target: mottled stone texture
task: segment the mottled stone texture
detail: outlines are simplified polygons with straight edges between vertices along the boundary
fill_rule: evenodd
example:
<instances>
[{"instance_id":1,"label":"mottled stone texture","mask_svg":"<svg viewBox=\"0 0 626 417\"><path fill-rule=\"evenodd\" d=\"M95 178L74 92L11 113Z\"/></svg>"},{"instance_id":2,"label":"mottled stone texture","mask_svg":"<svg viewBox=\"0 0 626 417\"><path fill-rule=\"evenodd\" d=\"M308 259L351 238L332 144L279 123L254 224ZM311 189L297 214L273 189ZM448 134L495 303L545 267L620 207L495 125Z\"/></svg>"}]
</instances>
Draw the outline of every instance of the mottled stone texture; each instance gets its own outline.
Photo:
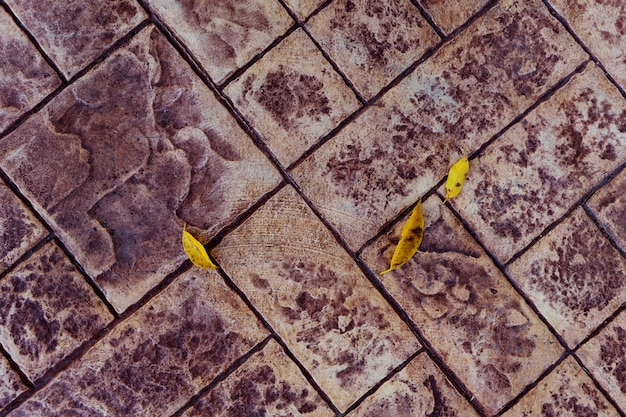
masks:
<instances>
[{"instance_id":1,"label":"mottled stone texture","mask_svg":"<svg viewBox=\"0 0 626 417\"><path fill-rule=\"evenodd\" d=\"M204 416L219 417L268 416L305 416L310 417L335 416L332 411L304 378L297 366L289 359L278 344L272 340L265 346L261 352L257 353L225 380L208 393L206 397L201 400L182 416L187 417L200 417Z\"/></svg>"},{"instance_id":2,"label":"mottled stone texture","mask_svg":"<svg viewBox=\"0 0 626 417\"><path fill-rule=\"evenodd\" d=\"M382 2L375 0L340 0L332 3L321 12L312 18L307 25L313 36L347 76L362 95L368 100L409 66L440 40L437 34L423 18L417 8L408 0L393 0Z\"/></svg>"},{"instance_id":3,"label":"mottled stone texture","mask_svg":"<svg viewBox=\"0 0 626 417\"><path fill-rule=\"evenodd\" d=\"M8 362L4 357L0 357L0 408L4 407L12 401L19 394L26 390L26 388L20 380L19 376L11 369Z\"/></svg>"},{"instance_id":4,"label":"mottled stone texture","mask_svg":"<svg viewBox=\"0 0 626 417\"><path fill-rule=\"evenodd\" d=\"M284 0L285 4L295 13L298 18L303 20L308 17L311 13L321 5L326 0Z\"/></svg>"},{"instance_id":5,"label":"mottled stone texture","mask_svg":"<svg viewBox=\"0 0 626 417\"><path fill-rule=\"evenodd\" d=\"M108 324L113 318L102 302L88 285L84 279L55 244L49 243L0 280L0 338L3 346L32 382L38 379L50 368L84 342L94 336Z\"/></svg>"},{"instance_id":6,"label":"mottled stone texture","mask_svg":"<svg viewBox=\"0 0 626 417\"><path fill-rule=\"evenodd\" d=\"M505 417L529 417L533 416L552 417L615 417L620 416L614 408L594 385L592 381L583 371L573 358L569 357L556 368L513 407L502 416Z\"/></svg>"},{"instance_id":7,"label":"mottled stone texture","mask_svg":"<svg viewBox=\"0 0 626 417\"><path fill-rule=\"evenodd\" d=\"M0 273L12 265L17 259L25 253L41 239L45 236L46 230L28 209L4 183L0 181Z\"/></svg>"},{"instance_id":8,"label":"mottled stone texture","mask_svg":"<svg viewBox=\"0 0 626 417\"><path fill-rule=\"evenodd\" d=\"M85 269L95 280L118 311L124 310L186 259L179 238L184 221L202 230L198 234L204 242L280 181L279 174L157 30L149 27L136 36L131 44L115 53L98 68L71 86L4 140L0 153L0 165L8 173L47 220Z\"/></svg>"},{"instance_id":9,"label":"mottled stone texture","mask_svg":"<svg viewBox=\"0 0 626 417\"><path fill-rule=\"evenodd\" d=\"M103 49L108 48L131 29L142 21L147 16L135 1L127 0L120 0L113 2L103 2L96 0L83 0L79 2L69 0L51 1L8 0L6 2L29 31L34 35L44 51L49 55L66 77L71 77L102 53Z\"/></svg>"},{"instance_id":10,"label":"mottled stone texture","mask_svg":"<svg viewBox=\"0 0 626 417\"><path fill-rule=\"evenodd\" d=\"M453 417L477 417L478 415L461 395L454 388L426 354L422 353L405 367L402 371L395 375L362 403L351 413L349 417L381 417L385 416L402 417L428 416Z\"/></svg>"},{"instance_id":11,"label":"mottled stone texture","mask_svg":"<svg viewBox=\"0 0 626 417\"><path fill-rule=\"evenodd\" d=\"M202 0L148 0L149 4L170 28L183 40L214 80L220 83L235 70L243 66L289 28L294 22L278 1L250 0L213 0L209 2Z\"/></svg>"},{"instance_id":12,"label":"mottled stone texture","mask_svg":"<svg viewBox=\"0 0 626 417\"><path fill-rule=\"evenodd\" d=\"M193 270L182 275L163 292L101 340L82 357L10 415L16 417L72 415L103 417L108 416L142 417L156 415L171 415L238 358L263 339L267 333L238 297L228 289L216 272Z\"/></svg>"},{"instance_id":13,"label":"mottled stone texture","mask_svg":"<svg viewBox=\"0 0 626 417\"><path fill-rule=\"evenodd\" d=\"M562 349L550 332L523 300L489 258L439 199L432 197L422 205L426 222L423 242L416 256L403 267L379 277L381 282L404 309L443 359L472 392L488 413L493 414L519 393L560 356ZM394 228L365 249L361 256L375 273L387 268L402 229L403 218Z\"/></svg>"},{"instance_id":14,"label":"mottled stone texture","mask_svg":"<svg viewBox=\"0 0 626 417\"><path fill-rule=\"evenodd\" d=\"M622 250L626 252L626 196L623 191L626 189L626 170L623 170L619 175L593 195L588 202L588 206L600 222L602 226L609 234L619 246ZM621 140L626 141L626 133Z\"/></svg>"},{"instance_id":15,"label":"mottled stone texture","mask_svg":"<svg viewBox=\"0 0 626 417\"><path fill-rule=\"evenodd\" d=\"M281 337L339 409L344 410L393 369L405 360L420 347L418 342L406 326L369 282L348 254L337 244L332 235L314 215L291 187L280 191L242 225L225 238L215 250L214 254L222 266Z\"/></svg>"},{"instance_id":16,"label":"mottled stone texture","mask_svg":"<svg viewBox=\"0 0 626 417\"><path fill-rule=\"evenodd\" d=\"M436 24L447 34L449 34L463 24L477 12L487 4L490 0L467 0L456 2L453 7L447 0L420 0L421 3L432 17ZM540 4L535 7L541 7Z\"/></svg>"},{"instance_id":17,"label":"mottled stone texture","mask_svg":"<svg viewBox=\"0 0 626 417\"><path fill-rule=\"evenodd\" d=\"M249 120L254 128L259 132L280 161L285 165L289 165L322 136L327 133L348 115L358 108L359 103L354 94L345 84L304 32L299 29L293 33L255 64L232 84L228 85L225 91Z\"/></svg>"},{"instance_id":18,"label":"mottled stone texture","mask_svg":"<svg viewBox=\"0 0 626 417\"><path fill-rule=\"evenodd\" d=\"M43 59L35 47L4 10L0 7L0 32L3 36L0 40L0 132L17 119L24 112L30 109L61 84L56 74Z\"/></svg>"},{"instance_id":19,"label":"mottled stone texture","mask_svg":"<svg viewBox=\"0 0 626 417\"><path fill-rule=\"evenodd\" d=\"M450 165L463 154L471 153L531 104L543 93L570 72L585 59L584 51L575 43L557 20L551 17L541 2L508 0L501 3L418 67L415 72L400 83L293 171L294 176L306 193L354 249L358 248L380 228L445 176Z\"/></svg>"},{"instance_id":20,"label":"mottled stone texture","mask_svg":"<svg viewBox=\"0 0 626 417\"><path fill-rule=\"evenodd\" d=\"M466 181L462 194L451 202L473 228L485 245L502 261L506 261L527 245L549 225L566 213L568 209L592 187L601 182L605 175L626 161L626 102L615 87L606 78L601 70L592 63L581 74L577 74L547 102L541 104L523 120L504 134L471 163L470 178Z\"/></svg>"}]
</instances>

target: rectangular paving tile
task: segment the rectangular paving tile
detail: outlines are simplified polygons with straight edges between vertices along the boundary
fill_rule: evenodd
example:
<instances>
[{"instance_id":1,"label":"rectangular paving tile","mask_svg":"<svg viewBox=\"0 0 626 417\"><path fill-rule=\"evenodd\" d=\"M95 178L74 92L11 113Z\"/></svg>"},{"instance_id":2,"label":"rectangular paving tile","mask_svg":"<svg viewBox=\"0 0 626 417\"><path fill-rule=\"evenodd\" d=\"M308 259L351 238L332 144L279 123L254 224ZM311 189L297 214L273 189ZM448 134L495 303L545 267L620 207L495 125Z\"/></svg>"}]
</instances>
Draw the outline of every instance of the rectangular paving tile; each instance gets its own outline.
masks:
<instances>
[{"instance_id":1,"label":"rectangular paving tile","mask_svg":"<svg viewBox=\"0 0 626 417\"><path fill-rule=\"evenodd\" d=\"M401 82L295 169L293 175L305 192L354 249L358 248L380 228L445 176L450 165L462 155L472 152L501 129L549 88L568 74L586 58L583 51L538 0L519 2L511 0L501 2L460 35L419 66L411 75Z\"/></svg>"},{"instance_id":2,"label":"rectangular paving tile","mask_svg":"<svg viewBox=\"0 0 626 417\"><path fill-rule=\"evenodd\" d=\"M59 361L84 342L92 338L114 318L82 276L54 243L49 243L0 280L0 341L7 352L31 381L35 381Z\"/></svg>"},{"instance_id":3,"label":"rectangular paving tile","mask_svg":"<svg viewBox=\"0 0 626 417\"><path fill-rule=\"evenodd\" d=\"M447 34L449 34L463 24L476 13L489 3L489 0L467 0L455 3L453 7L447 0L420 0L421 3L432 17L436 24Z\"/></svg>"},{"instance_id":4,"label":"rectangular paving tile","mask_svg":"<svg viewBox=\"0 0 626 417\"><path fill-rule=\"evenodd\" d=\"M17 373L11 369L9 363L6 358L0 356L0 410L7 405L20 394L27 389L21 381Z\"/></svg>"},{"instance_id":5,"label":"rectangular paving tile","mask_svg":"<svg viewBox=\"0 0 626 417\"><path fill-rule=\"evenodd\" d=\"M148 16L134 0L121 0L113 2L103 2L96 0L83 0L79 2L67 1L50 1L8 0L6 2L31 34L64 74L68 78L74 75L101 54L103 50L111 46L120 38Z\"/></svg>"},{"instance_id":6,"label":"rectangular paving tile","mask_svg":"<svg viewBox=\"0 0 626 417\"><path fill-rule=\"evenodd\" d=\"M114 53L97 68L71 86L7 137L1 140L0 165L15 182L47 221L91 277L95 279L115 308L120 312L137 301L151 288L187 258L179 241L184 222L204 242L279 183L282 177L271 163L256 147L214 95L195 75L159 31L149 25L127 46Z\"/></svg>"},{"instance_id":7,"label":"rectangular paving tile","mask_svg":"<svg viewBox=\"0 0 626 417\"><path fill-rule=\"evenodd\" d=\"M594 385L593 382L570 356L563 362L525 396L512 408L502 415L503 417L534 416L543 416L550 417L554 416L567 417L593 416L597 417L620 416L614 408Z\"/></svg>"},{"instance_id":8,"label":"rectangular paving tile","mask_svg":"<svg viewBox=\"0 0 626 417\"><path fill-rule=\"evenodd\" d=\"M588 200L587 205L591 210L600 222L602 226L610 235L623 251L626 251L626 197L623 192L626 187L626 170L624 170L608 184L599 190Z\"/></svg>"},{"instance_id":9,"label":"rectangular paving tile","mask_svg":"<svg viewBox=\"0 0 626 417\"><path fill-rule=\"evenodd\" d=\"M282 164L288 165L296 160L309 147L338 124L343 119L358 108L360 104L353 91L348 88L304 31L298 29L257 62L224 90L251 123L252 127L258 131Z\"/></svg>"},{"instance_id":10,"label":"rectangular paving tile","mask_svg":"<svg viewBox=\"0 0 626 417\"><path fill-rule=\"evenodd\" d=\"M582 209L578 208L565 220L535 244L525 253L508 267L507 271L520 287L533 301L539 310L569 344L573 348L616 310L622 303L626 302L626 261L587 216Z\"/></svg>"},{"instance_id":11,"label":"rectangular paving tile","mask_svg":"<svg viewBox=\"0 0 626 417\"><path fill-rule=\"evenodd\" d=\"M22 115L26 111L31 109L47 95L60 85L61 81L53 70L45 61L27 37L4 10L0 8L0 32L2 36L0 43L0 132Z\"/></svg>"},{"instance_id":12,"label":"rectangular paving tile","mask_svg":"<svg viewBox=\"0 0 626 417\"><path fill-rule=\"evenodd\" d=\"M485 150L479 157L471 162L470 174L460 195L451 202L472 227L482 241L503 263L526 246L550 224L565 214L571 206L610 172L626 161L626 102L600 69L591 62L582 74L577 74L549 100L541 104L523 120L514 126Z\"/></svg>"},{"instance_id":13,"label":"rectangular paving tile","mask_svg":"<svg viewBox=\"0 0 626 417\"><path fill-rule=\"evenodd\" d=\"M122 323L81 357L10 415L32 417L61 415L71 415L144 417L150 415L170 415L180 408L194 395L266 336L267 332L236 294L229 289L215 271L205 271L194 268L176 279L168 288Z\"/></svg>"},{"instance_id":14,"label":"rectangular paving tile","mask_svg":"<svg viewBox=\"0 0 626 417\"><path fill-rule=\"evenodd\" d=\"M562 350L556 339L519 295L480 247L440 200L434 196L425 201L422 206L425 219L424 239L415 257L401 268L380 276L381 282L407 313L436 351L475 396L490 415L496 412L519 393L560 357ZM399 237L405 217L389 231L363 250L361 256L375 273L387 268Z\"/></svg>"},{"instance_id":15,"label":"rectangular paving tile","mask_svg":"<svg viewBox=\"0 0 626 417\"><path fill-rule=\"evenodd\" d=\"M446 378L424 352L408 364L405 368L382 385L378 390L365 400L352 412L347 415L351 417L379 417L383 416L404 417L424 416L473 417L478 415L462 396L453 387Z\"/></svg>"},{"instance_id":16,"label":"rectangular paving tile","mask_svg":"<svg viewBox=\"0 0 626 417\"><path fill-rule=\"evenodd\" d=\"M548 0L567 21L574 31L598 58L608 71L622 87L626 89L626 3L620 0L605 1L593 0L579 0L575 1L559 0Z\"/></svg>"},{"instance_id":17,"label":"rectangular paving tile","mask_svg":"<svg viewBox=\"0 0 626 417\"><path fill-rule=\"evenodd\" d=\"M248 63L253 57L261 52L295 23L277 0L240 0L236 1L220 0L208 2L197 0L148 0L149 5L163 21L186 45L216 82L220 83L237 69Z\"/></svg>"},{"instance_id":18,"label":"rectangular paving tile","mask_svg":"<svg viewBox=\"0 0 626 417\"><path fill-rule=\"evenodd\" d=\"M249 219L225 238L212 252L221 266L267 320L338 408L344 410L420 347L416 338L362 273L352 258L338 244L330 233L291 187L287 187L273 197Z\"/></svg>"},{"instance_id":19,"label":"rectangular paving tile","mask_svg":"<svg viewBox=\"0 0 626 417\"><path fill-rule=\"evenodd\" d=\"M624 413L626 410L626 312L623 311L620 315L597 335L582 346L577 352L577 354L585 366L599 383L614 400L617 404L621 406Z\"/></svg>"},{"instance_id":20,"label":"rectangular paving tile","mask_svg":"<svg viewBox=\"0 0 626 417\"><path fill-rule=\"evenodd\" d=\"M347 76L361 94L367 99L376 94L410 65L422 56L426 50L438 43L440 39L434 30L421 15L419 9L412 4L410 0L393 0L382 3L375 0L339 0L330 4L308 22L307 26L314 37L330 57Z\"/></svg>"},{"instance_id":21,"label":"rectangular paving tile","mask_svg":"<svg viewBox=\"0 0 626 417\"><path fill-rule=\"evenodd\" d=\"M280 346L272 339L261 351L257 353L238 369L230 375L183 415L183 417L201 417L205 416L218 417L251 416L305 416L309 417L334 416L333 412L306 380L297 366L289 359Z\"/></svg>"},{"instance_id":22,"label":"rectangular paving tile","mask_svg":"<svg viewBox=\"0 0 626 417\"><path fill-rule=\"evenodd\" d=\"M8 188L4 182L0 181L0 272L11 266L16 260L30 249L46 235L47 231L42 225L17 196Z\"/></svg>"}]
</instances>

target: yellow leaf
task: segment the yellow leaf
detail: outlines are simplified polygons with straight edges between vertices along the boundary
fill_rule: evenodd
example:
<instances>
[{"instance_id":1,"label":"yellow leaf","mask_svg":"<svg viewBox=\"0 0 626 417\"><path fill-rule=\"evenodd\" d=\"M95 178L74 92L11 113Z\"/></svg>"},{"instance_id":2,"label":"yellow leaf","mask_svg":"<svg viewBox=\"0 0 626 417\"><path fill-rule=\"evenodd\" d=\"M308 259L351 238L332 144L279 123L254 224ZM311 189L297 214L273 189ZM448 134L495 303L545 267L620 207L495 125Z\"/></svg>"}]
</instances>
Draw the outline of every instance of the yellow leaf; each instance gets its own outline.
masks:
<instances>
[{"instance_id":1,"label":"yellow leaf","mask_svg":"<svg viewBox=\"0 0 626 417\"><path fill-rule=\"evenodd\" d=\"M425 224L421 206L421 199L413 210L409 218L403 227L400 240L391 259L390 268L380 273L381 275L391 271L403 265L413 257L419 248L423 238Z\"/></svg>"},{"instance_id":2,"label":"yellow leaf","mask_svg":"<svg viewBox=\"0 0 626 417\"><path fill-rule=\"evenodd\" d=\"M446 191L445 199L443 203L456 196L460 193L466 178L469 171L469 162L468 157L463 157L458 161L450 168L445 187Z\"/></svg>"},{"instance_id":3,"label":"yellow leaf","mask_svg":"<svg viewBox=\"0 0 626 417\"><path fill-rule=\"evenodd\" d=\"M211 260L208 255L203 245L188 232L186 230L186 223L185 223L182 234L182 241L183 247L189 258L193 264L201 268L210 268L214 269L218 268Z\"/></svg>"}]
</instances>

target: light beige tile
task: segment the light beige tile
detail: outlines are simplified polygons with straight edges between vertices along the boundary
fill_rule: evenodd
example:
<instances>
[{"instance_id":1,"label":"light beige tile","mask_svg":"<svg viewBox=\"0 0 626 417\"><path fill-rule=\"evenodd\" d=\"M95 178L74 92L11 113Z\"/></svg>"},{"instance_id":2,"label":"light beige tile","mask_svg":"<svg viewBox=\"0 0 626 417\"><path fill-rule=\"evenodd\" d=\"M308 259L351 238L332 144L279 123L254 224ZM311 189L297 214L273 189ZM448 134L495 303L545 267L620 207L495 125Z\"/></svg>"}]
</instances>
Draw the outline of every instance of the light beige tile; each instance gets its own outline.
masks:
<instances>
[{"instance_id":1,"label":"light beige tile","mask_svg":"<svg viewBox=\"0 0 626 417\"><path fill-rule=\"evenodd\" d=\"M16 372L11 369L8 361L4 357L0 357L0 409L4 408L7 405L16 397L27 389L27 388L21 381Z\"/></svg>"},{"instance_id":2,"label":"light beige tile","mask_svg":"<svg viewBox=\"0 0 626 417\"><path fill-rule=\"evenodd\" d=\"M565 214L569 208L592 187L601 182L605 175L626 161L626 130L618 114L626 110L626 103L620 93L606 78L601 70L590 63L583 73L576 75L548 101L541 104L523 120L514 126L492 144L476 159L472 161L469 176L460 195L450 202L467 221L489 250L504 262L526 246L550 224Z\"/></svg>"},{"instance_id":3,"label":"light beige tile","mask_svg":"<svg viewBox=\"0 0 626 417\"><path fill-rule=\"evenodd\" d=\"M353 248L357 249L385 224L437 183L447 173L449 166L463 154L468 154L479 147L585 59L585 54L562 27L543 7L542 2L506 0L500 3L456 38L423 63L409 76L307 159L293 170L293 175L306 194Z\"/></svg>"},{"instance_id":4,"label":"light beige tile","mask_svg":"<svg viewBox=\"0 0 626 417\"><path fill-rule=\"evenodd\" d=\"M324 3L325 0L284 0L285 4L296 14L299 19L303 20L308 17L311 13Z\"/></svg>"},{"instance_id":5,"label":"light beige tile","mask_svg":"<svg viewBox=\"0 0 626 417\"><path fill-rule=\"evenodd\" d=\"M333 412L306 380L296 365L287 356L279 345L272 339L261 351L252 356L249 360L211 391L195 405L182 415L186 417L198 417L205 416L220 417L243 416L304 416L311 417L334 416Z\"/></svg>"},{"instance_id":6,"label":"light beige tile","mask_svg":"<svg viewBox=\"0 0 626 417\"><path fill-rule=\"evenodd\" d=\"M375 0L339 0L333 2L310 20L307 26L314 37L330 57L347 76L361 94L368 100L424 54L426 50L436 45L440 39L434 30L421 15L419 9L412 4L410 0L393 0L382 3Z\"/></svg>"},{"instance_id":7,"label":"light beige tile","mask_svg":"<svg viewBox=\"0 0 626 417\"><path fill-rule=\"evenodd\" d=\"M225 238L214 251L215 257L227 273L267 320L338 408L343 411L420 347L415 337L363 274L354 261L337 243L330 233L291 187L287 187L274 196L250 218Z\"/></svg>"},{"instance_id":8,"label":"light beige tile","mask_svg":"<svg viewBox=\"0 0 626 417\"><path fill-rule=\"evenodd\" d=\"M424 239L418 252L405 266L379 277L381 282L407 313L436 351L464 383L490 415L495 413L518 394L561 356L562 348L558 342L460 223L435 195L422 204L425 221ZM405 218L364 250L361 257L376 273L387 268L399 237Z\"/></svg>"},{"instance_id":9,"label":"light beige tile","mask_svg":"<svg viewBox=\"0 0 626 417\"><path fill-rule=\"evenodd\" d=\"M220 276L214 270L204 271L195 268L180 276L163 292L144 306L91 348L88 352L12 413L13 417L29 417L65 415L113 416L142 417L150 415L171 415L237 359L266 337L267 332L236 294L227 288Z\"/></svg>"},{"instance_id":10,"label":"light beige tile","mask_svg":"<svg viewBox=\"0 0 626 417\"><path fill-rule=\"evenodd\" d=\"M515 406L505 413L502 417L528 417L541 415L546 416L572 417L589 416L606 417L619 415L615 408L610 404L599 390L594 386L593 382L570 356L518 402Z\"/></svg>"},{"instance_id":11,"label":"light beige tile","mask_svg":"<svg viewBox=\"0 0 626 417\"><path fill-rule=\"evenodd\" d=\"M449 34L463 24L476 13L489 3L489 0L466 0L452 4L445 0L420 0L420 2L430 14L438 26L447 34Z\"/></svg>"},{"instance_id":12,"label":"light beige tile","mask_svg":"<svg viewBox=\"0 0 626 417\"><path fill-rule=\"evenodd\" d=\"M62 252L54 243L50 242L0 280L0 339L4 348L31 381L35 381L59 361L65 357L84 342L92 338L112 320L113 316Z\"/></svg>"},{"instance_id":13,"label":"light beige tile","mask_svg":"<svg viewBox=\"0 0 626 417\"><path fill-rule=\"evenodd\" d=\"M333 69L303 30L298 29L257 62L235 81L227 86L225 91L264 139L281 163L288 165L296 160L307 149L359 106L357 98Z\"/></svg>"},{"instance_id":14,"label":"light beige tile","mask_svg":"<svg viewBox=\"0 0 626 417\"><path fill-rule=\"evenodd\" d=\"M626 170L624 170L609 183L595 193L588 201L587 205L610 235L623 251L626 251L626 197L623 192L626 187Z\"/></svg>"}]
</instances>

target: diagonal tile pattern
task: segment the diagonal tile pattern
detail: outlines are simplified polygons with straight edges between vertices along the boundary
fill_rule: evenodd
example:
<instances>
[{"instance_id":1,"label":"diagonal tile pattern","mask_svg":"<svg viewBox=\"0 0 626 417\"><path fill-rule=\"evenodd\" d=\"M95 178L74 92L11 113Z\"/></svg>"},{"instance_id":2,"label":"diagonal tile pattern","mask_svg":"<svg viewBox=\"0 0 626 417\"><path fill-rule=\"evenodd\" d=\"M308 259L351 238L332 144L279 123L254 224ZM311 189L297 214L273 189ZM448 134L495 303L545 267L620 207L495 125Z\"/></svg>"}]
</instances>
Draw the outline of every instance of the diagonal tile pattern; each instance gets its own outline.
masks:
<instances>
[{"instance_id":1,"label":"diagonal tile pattern","mask_svg":"<svg viewBox=\"0 0 626 417\"><path fill-rule=\"evenodd\" d=\"M0 416L270 416L618 416L626 416L626 222L626 74L624 66L626 3L616 0L388 0L193 0L45 1L7 0L0 3L0 281ZM405 266L384 275L410 209L422 198L426 229L420 250ZM180 242L183 225L209 249L220 270L200 270L187 259ZM443 182L451 164L469 154L471 170L460 195L443 205Z\"/></svg>"}]
</instances>

